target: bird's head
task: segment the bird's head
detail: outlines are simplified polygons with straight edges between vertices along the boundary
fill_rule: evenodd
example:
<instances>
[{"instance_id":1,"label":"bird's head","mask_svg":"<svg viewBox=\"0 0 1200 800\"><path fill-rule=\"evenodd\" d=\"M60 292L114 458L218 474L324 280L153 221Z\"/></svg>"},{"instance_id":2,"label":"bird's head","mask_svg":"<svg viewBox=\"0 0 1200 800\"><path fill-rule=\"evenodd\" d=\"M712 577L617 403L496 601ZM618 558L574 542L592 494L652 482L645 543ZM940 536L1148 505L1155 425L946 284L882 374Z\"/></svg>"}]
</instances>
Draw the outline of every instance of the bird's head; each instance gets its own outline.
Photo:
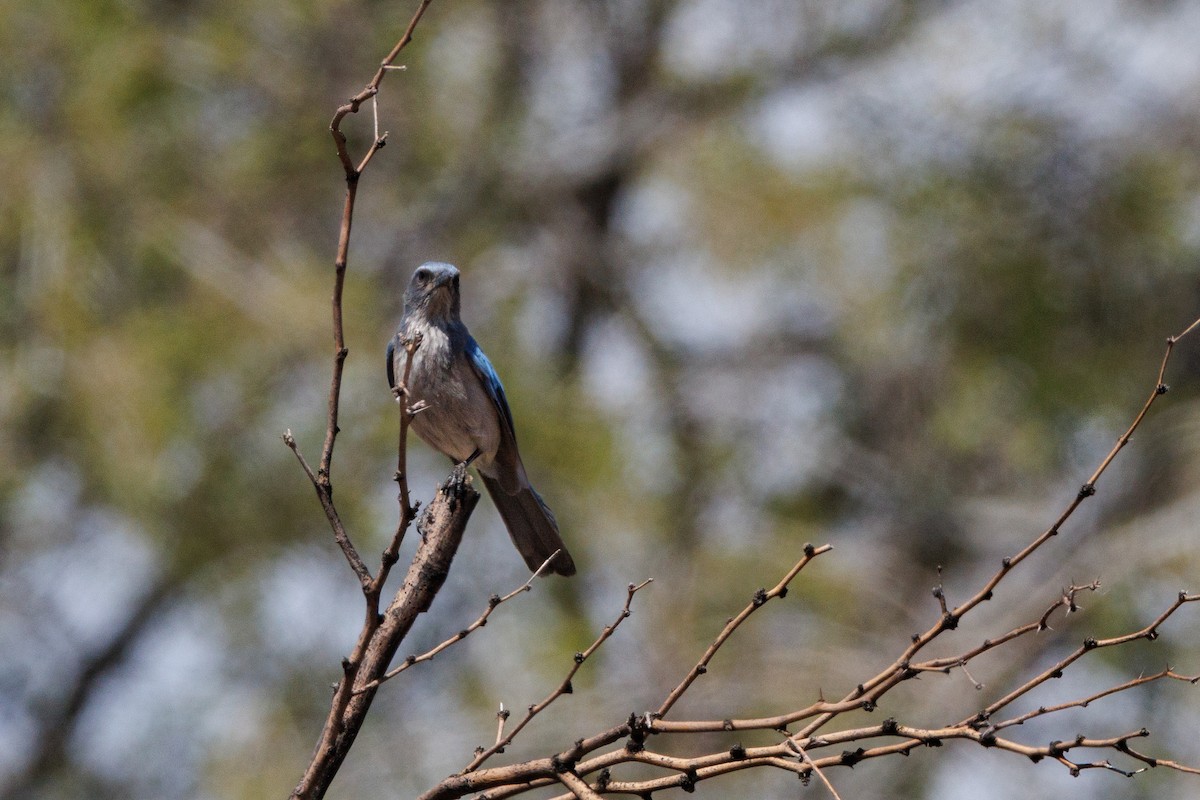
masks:
<instances>
[{"instance_id":1,"label":"bird's head","mask_svg":"<svg viewBox=\"0 0 1200 800\"><path fill-rule=\"evenodd\" d=\"M431 321L458 321L460 311L459 270L449 263L428 262L417 268L405 293L404 302L406 314L419 314Z\"/></svg>"}]
</instances>

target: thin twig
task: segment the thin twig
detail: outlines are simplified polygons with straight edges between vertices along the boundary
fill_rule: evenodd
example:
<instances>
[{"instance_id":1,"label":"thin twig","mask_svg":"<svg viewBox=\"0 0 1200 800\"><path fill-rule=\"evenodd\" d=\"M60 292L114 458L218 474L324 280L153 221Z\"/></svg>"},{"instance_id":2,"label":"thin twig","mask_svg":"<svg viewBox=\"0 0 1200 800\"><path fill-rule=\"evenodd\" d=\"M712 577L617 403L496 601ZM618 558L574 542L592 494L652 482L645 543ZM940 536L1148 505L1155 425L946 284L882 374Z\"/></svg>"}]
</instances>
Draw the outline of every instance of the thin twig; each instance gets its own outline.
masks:
<instances>
[{"instance_id":1,"label":"thin twig","mask_svg":"<svg viewBox=\"0 0 1200 800\"><path fill-rule=\"evenodd\" d=\"M289 428L283 435L283 441L291 449L314 488L334 534L335 540L357 577L364 591L368 590L372 583L372 578L368 569L351 541L333 502L331 495L322 485L318 477L313 471L300 450L292 433Z\"/></svg>"},{"instance_id":2,"label":"thin twig","mask_svg":"<svg viewBox=\"0 0 1200 800\"><path fill-rule=\"evenodd\" d=\"M750 602L739 614L730 620L709 646L698 662L672 691L653 715L656 720L662 718L688 689L698 677L706 672L708 664L720 648L744 621L769 600L786 595L788 585L808 563L818 556L833 549L829 544L816 547L807 543L804 548L804 555L771 590L759 589Z\"/></svg>"},{"instance_id":3,"label":"thin twig","mask_svg":"<svg viewBox=\"0 0 1200 800\"><path fill-rule=\"evenodd\" d=\"M572 771L568 770L558 774L558 778L563 785L570 789L572 794L579 800L600 800L601 795L595 791L581 778Z\"/></svg>"},{"instance_id":4,"label":"thin twig","mask_svg":"<svg viewBox=\"0 0 1200 800\"><path fill-rule=\"evenodd\" d=\"M629 584L625 601L620 613L614 621L605 627L593 643L585 650L575 654L572 665L563 681L548 695L541 701L528 707L526 714L506 736L491 747L478 753L475 757L458 775L463 775L474 771L488 759L508 746L530 721L558 698L573 691L572 679L586 661L615 631L622 621L631 615L631 603L636 593L654 580L647 579L639 584Z\"/></svg>"},{"instance_id":5,"label":"thin twig","mask_svg":"<svg viewBox=\"0 0 1200 800\"><path fill-rule=\"evenodd\" d=\"M1098 640L1089 637L1074 651L1041 673L989 705L976 715L965 720L962 724L988 720L994 714L1043 683L1062 674L1065 669L1087 653L1092 651L1123 644L1140 639L1153 640L1157 638L1157 628L1184 604L1200 600L1200 595L1191 595L1180 591L1175 602L1150 624L1139 630L1121 636Z\"/></svg>"},{"instance_id":6,"label":"thin twig","mask_svg":"<svg viewBox=\"0 0 1200 800\"><path fill-rule=\"evenodd\" d=\"M922 634L914 635L912 642L891 665L857 687L845 696L844 701L853 701L876 691L885 692L898 682L897 677L907 671L915 655L945 631L955 629L964 615L982 603L992 599L995 589L1015 567L1041 548L1045 543L1058 534L1061 527L1073 514L1082 502L1096 493L1096 483L1120 450L1128 443L1156 400L1169 390L1163 380L1175 344L1200 326L1199 318L1180 333L1167 339L1166 349L1158 370L1155 387L1127 430L1119 437L1116 444L1053 523L1017 554L1003 559L1000 567L977 592L961 605L942 615L934 625ZM831 713L820 715L795 735L806 736L818 730L837 715Z\"/></svg>"},{"instance_id":7,"label":"thin twig","mask_svg":"<svg viewBox=\"0 0 1200 800\"><path fill-rule=\"evenodd\" d=\"M812 770L825 785L829 791L836 800L842 800L840 796L821 768L810 758L805 750L797 743L789 738L785 742L799 757L802 762L810 766Z\"/></svg>"},{"instance_id":8,"label":"thin twig","mask_svg":"<svg viewBox=\"0 0 1200 800\"><path fill-rule=\"evenodd\" d=\"M505 708L503 702L501 702L497 714L497 732L495 741L498 745L502 740L506 722L512 713Z\"/></svg>"},{"instance_id":9,"label":"thin twig","mask_svg":"<svg viewBox=\"0 0 1200 800\"><path fill-rule=\"evenodd\" d=\"M518 595L532 590L535 580L546 572L550 564L559 552L555 551L530 577L525 583L503 596L493 595L489 599L485 610L468 626L421 655L410 655L398 666L392 669L376 680L370 682L355 690L356 693L375 689L382 683L398 675L416 664L429 661L451 646L464 639L474 631L484 626L495 609Z\"/></svg>"},{"instance_id":10,"label":"thin twig","mask_svg":"<svg viewBox=\"0 0 1200 800\"><path fill-rule=\"evenodd\" d=\"M407 443L408 432L414 413L408 405L409 394L407 388L415 355L422 338L418 335L403 342L406 358L401 381L395 390L400 410L397 456L397 468L394 478L399 488L400 515L392 540L381 556L380 568L375 579L367 590L368 618L378 613L383 588L392 567L398 560L403 539L418 511L418 505L411 502L406 463Z\"/></svg>"},{"instance_id":11,"label":"thin twig","mask_svg":"<svg viewBox=\"0 0 1200 800\"><path fill-rule=\"evenodd\" d=\"M1164 679L1172 679L1193 684L1200 680L1200 676L1186 676L1175 672L1168 667L1156 673L1139 677L1111 687L1080 699L1049 706L1042 706L1037 709L993 725L993 730L998 731L1016 725L1020 725L1031 719L1055 713L1066 709L1078 707L1082 708L1087 707L1096 700L1146 684Z\"/></svg>"}]
</instances>

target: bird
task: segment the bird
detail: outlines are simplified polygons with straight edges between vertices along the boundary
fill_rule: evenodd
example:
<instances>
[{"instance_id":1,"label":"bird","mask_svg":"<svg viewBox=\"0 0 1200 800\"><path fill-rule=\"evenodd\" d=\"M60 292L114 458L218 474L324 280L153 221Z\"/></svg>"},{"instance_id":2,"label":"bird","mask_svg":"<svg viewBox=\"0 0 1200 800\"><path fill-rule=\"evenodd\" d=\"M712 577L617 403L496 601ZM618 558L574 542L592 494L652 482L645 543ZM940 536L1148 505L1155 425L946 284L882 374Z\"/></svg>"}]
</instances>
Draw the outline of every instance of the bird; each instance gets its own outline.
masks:
<instances>
[{"instance_id":1,"label":"bird","mask_svg":"<svg viewBox=\"0 0 1200 800\"><path fill-rule=\"evenodd\" d=\"M474 465L499 513L516 548L530 570L537 570L554 554L548 569L566 577L576 573L576 566L561 537L555 516L530 481L518 450L514 423L502 383L495 369L461 319L460 271L450 263L426 262L416 269L403 296L403 315L397 331L387 346L387 380L394 392L398 376L403 376L408 356L404 343L419 339L404 388L410 408L422 409L411 419L410 428L429 446L450 458L464 477L466 468Z\"/></svg>"}]
</instances>

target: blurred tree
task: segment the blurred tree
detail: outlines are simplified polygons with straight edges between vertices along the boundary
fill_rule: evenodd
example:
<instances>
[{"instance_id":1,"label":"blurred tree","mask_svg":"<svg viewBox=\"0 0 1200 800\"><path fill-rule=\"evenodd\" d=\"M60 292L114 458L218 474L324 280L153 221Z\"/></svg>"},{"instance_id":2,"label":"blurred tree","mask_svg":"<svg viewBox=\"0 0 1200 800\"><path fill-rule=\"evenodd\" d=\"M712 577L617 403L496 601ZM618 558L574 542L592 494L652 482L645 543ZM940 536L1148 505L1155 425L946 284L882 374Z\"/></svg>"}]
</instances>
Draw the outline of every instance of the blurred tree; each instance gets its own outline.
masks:
<instances>
[{"instance_id":1,"label":"blurred tree","mask_svg":"<svg viewBox=\"0 0 1200 800\"><path fill-rule=\"evenodd\" d=\"M845 691L846 663L872 670L937 611L926 594L942 564L948 593L963 590L1047 524L1119 432L1157 367L1162 338L1196 316L1200 244L1199 3L863 0L844 2L462 0L435 6L378 106L390 142L361 186L345 303L349 349L337 482L341 507L364 552L380 549L397 513L390 477L395 414L382 376L382 352L413 265L437 257L464 268L465 316L505 377L527 459L580 559L581 579L548 583L442 665L387 687L335 791L346 796L412 795L459 766L488 735L495 704L525 705L618 606L628 580L657 580L594 671L515 748L525 754L657 702L727 615L812 539L839 549L793 590L799 601L739 634L738 664L715 662L713 676L752 671L757 680L697 684L688 713L765 710L774 699ZM358 624L358 593L279 434L289 426L310 452L320 440L329 345L327 302L342 178L325 127L335 105L362 85L407 18L407 9L353 2L33 2L0 1L0 154L6 189L0 200L0 675L0 791L8 797L257 797L291 787L325 712L323 691ZM1194 573L1196 348L1179 352L1170 396L1061 543L1062 562L1020 576L1008 612L1042 608L1062 584L1102 574L1109 593L1092 601L1088 623L1107 632L1141 624ZM1179 775L1090 776L1068 783L1053 768L971 761L977 755L876 763L835 778L846 796L998 797L1015 768L1030 797L1191 796ZM434 643L524 576L493 513L482 507L423 637ZM1143 720L1181 760L1200 761L1191 729L1196 703L1172 686L1094 710L1093 722ZM1182 634L1169 648L1114 654L1106 666L1120 676L1199 662ZM928 696L896 696L897 709L936 721L980 702L965 680L931 708ZM1084 634L1073 628L979 678L985 685L1059 656ZM744 775L724 792L783 797L778 776ZM444 463L415 447L414 489L428 492ZM369 109L347 126L369 142Z\"/></svg>"}]
</instances>

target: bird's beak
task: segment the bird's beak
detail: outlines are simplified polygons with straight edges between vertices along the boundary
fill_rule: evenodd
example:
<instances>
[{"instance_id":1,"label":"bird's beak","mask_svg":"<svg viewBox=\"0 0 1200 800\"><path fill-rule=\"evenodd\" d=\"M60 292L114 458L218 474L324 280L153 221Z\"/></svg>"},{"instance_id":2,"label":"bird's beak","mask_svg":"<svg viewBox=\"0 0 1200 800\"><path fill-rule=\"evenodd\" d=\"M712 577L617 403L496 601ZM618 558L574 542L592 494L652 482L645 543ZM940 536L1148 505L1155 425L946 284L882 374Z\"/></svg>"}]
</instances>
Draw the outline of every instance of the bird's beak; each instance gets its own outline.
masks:
<instances>
[{"instance_id":1,"label":"bird's beak","mask_svg":"<svg viewBox=\"0 0 1200 800\"><path fill-rule=\"evenodd\" d=\"M435 289L444 287L450 284L454 276L449 274L445 274L438 277L434 285Z\"/></svg>"}]
</instances>

